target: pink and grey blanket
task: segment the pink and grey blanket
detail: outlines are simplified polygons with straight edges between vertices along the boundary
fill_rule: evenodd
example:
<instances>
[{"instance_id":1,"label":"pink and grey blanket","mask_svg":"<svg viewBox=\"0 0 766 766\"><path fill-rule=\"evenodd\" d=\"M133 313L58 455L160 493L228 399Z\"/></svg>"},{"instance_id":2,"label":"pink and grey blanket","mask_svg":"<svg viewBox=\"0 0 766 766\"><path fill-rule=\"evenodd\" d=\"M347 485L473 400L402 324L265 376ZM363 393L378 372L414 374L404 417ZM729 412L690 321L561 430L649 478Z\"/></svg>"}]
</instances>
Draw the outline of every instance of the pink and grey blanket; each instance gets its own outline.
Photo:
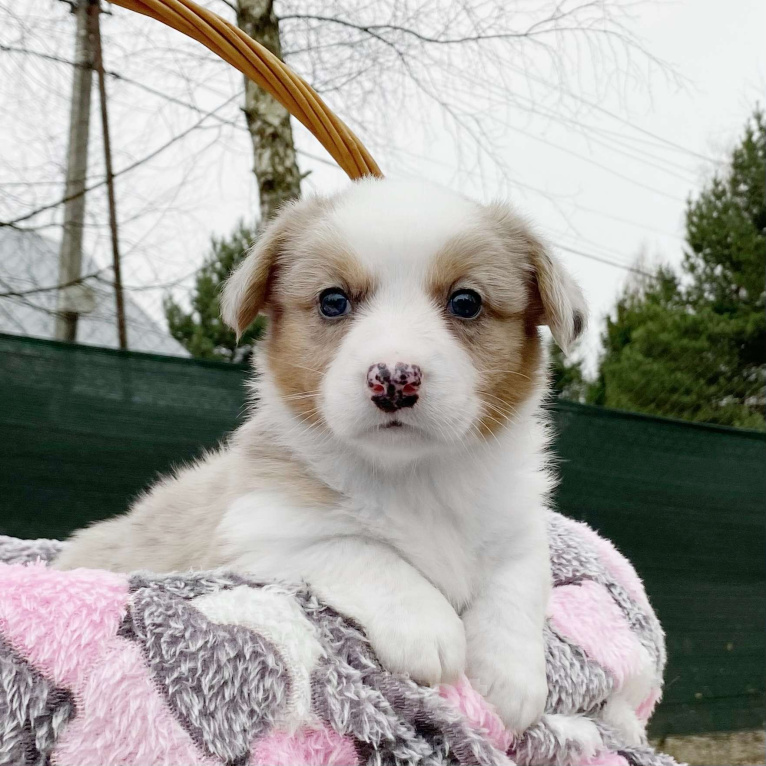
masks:
<instances>
[{"instance_id":1,"label":"pink and grey blanket","mask_svg":"<svg viewBox=\"0 0 766 766\"><path fill-rule=\"evenodd\" d=\"M663 635L634 569L615 549L586 526L552 514L549 527L555 585L546 630L549 693L546 716L522 736L514 738L467 681L433 690L382 670L359 627L329 608L304 587L260 582L232 573L118 574L95 570L53 571L45 566L63 544L53 540L23 541L0 536L0 764L14 766L205 765L390 764L543 764L638 766L672 766L673 760L648 748L642 731L659 697L665 656ZM618 723L633 720L632 732Z\"/></svg>"}]
</instances>

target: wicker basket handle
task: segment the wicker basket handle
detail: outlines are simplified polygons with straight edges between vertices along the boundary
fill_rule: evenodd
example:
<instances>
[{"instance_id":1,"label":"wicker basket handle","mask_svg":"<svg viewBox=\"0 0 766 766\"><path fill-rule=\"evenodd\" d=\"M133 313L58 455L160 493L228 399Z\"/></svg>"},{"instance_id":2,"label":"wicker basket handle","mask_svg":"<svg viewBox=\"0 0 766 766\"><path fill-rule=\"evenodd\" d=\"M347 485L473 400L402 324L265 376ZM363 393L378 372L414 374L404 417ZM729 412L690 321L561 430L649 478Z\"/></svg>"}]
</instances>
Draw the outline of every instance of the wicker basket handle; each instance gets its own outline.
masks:
<instances>
[{"instance_id":1,"label":"wicker basket handle","mask_svg":"<svg viewBox=\"0 0 766 766\"><path fill-rule=\"evenodd\" d=\"M273 96L314 135L352 180L368 175L382 177L380 169L361 142L354 134L329 108L317 93L278 58L234 25L190 0L112 0L113 4L124 7L155 19L198 41L244 74Z\"/></svg>"}]
</instances>

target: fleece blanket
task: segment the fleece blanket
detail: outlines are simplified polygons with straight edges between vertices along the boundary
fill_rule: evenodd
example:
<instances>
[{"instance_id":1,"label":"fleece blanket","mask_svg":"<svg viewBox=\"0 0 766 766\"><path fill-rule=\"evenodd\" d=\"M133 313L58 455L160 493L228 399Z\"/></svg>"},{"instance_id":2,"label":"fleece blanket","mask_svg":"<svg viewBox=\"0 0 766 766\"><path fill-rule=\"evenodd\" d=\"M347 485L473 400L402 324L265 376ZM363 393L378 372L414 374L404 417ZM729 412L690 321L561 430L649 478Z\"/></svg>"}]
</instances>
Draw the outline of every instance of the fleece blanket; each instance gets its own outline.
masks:
<instances>
[{"instance_id":1,"label":"fleece blanket","mask_svg":"<svg viewBox=\"0 0 766 766\"><path fill-rule=\"evenodd\" d=\"M245 576L221 572L158 575L141 572L127 575L91 570L56 572L45 567L63 543L48 540L24 541L0 536L0 759L0 764L13 766L200 765L392 764L671 766L673 760L648 748L643 729L660 695L665 656L663 635L634 569L613 547L585 525L551 514L549 532L555 585L546 630L549 693L546 716L521 736L514 737L465 679L455 686L428 689L382 670L360 628L320 601L304 586L257 582Z\"/></svg>"}]
</instances>

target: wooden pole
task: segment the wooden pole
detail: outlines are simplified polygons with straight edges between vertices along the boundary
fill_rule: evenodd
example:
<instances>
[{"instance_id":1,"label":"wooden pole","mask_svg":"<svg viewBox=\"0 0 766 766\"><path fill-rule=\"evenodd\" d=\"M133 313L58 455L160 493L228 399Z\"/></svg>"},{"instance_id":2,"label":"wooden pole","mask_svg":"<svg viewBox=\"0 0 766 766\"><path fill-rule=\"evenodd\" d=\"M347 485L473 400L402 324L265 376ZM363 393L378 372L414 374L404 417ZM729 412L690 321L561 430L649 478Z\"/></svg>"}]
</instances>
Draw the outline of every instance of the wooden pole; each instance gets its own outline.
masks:
<instances>
[{"instance_id":1,"label":"wooden pole","mask_svg":"<svg viewBox=\"0 0 766 766\"><path fill-rule=\"evenodd\" d=\"M97 74L99 93L105 168L111 238L117 325L119 349L126 351L128 347L119 246L115 191L108 117L106 87L102 44L100 30L100 4L97 0L91 7L94 18L94 64Z\"/></svg>"},{"instance_id":2,"label":"wooden pole","mask_svg":"<svg viewBox=\"0 0 766 766\"><path fill-rule=\"evenodd\" d=\"M91 0L78 0L74 11L77 23L74 67L68 143L64 216L61 246L59 254L59 284L79 288L82 264L82 246L85 206L85 194L87 170L93 59L93 40L92 17L90 13ZM72 342L76 341L78 314L73 305L71 288L65 288L59 291L59 308L55 321L55 337L59 340Z\"/></svg>"}]
</instances>

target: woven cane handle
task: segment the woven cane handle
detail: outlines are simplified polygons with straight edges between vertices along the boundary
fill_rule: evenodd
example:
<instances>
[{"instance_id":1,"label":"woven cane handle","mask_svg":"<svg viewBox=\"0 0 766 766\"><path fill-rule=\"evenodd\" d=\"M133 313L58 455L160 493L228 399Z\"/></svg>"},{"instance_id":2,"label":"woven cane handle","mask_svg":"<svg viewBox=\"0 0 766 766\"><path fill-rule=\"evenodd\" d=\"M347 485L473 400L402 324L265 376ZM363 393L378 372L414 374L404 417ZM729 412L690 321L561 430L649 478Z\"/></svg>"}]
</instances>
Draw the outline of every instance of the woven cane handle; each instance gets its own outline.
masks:
<instances>
[{"instance_id":1,"label":"woven cane handle","mask_svg":"<svg viewBox=\"0 0 766 766\"><path fill-rule=\"evenodd\" d=\"M358 138L329 108L314 90L273 54L234 25L190 0L111 0L115 4L153 18L196 40L240 71L273 96L314 135L352 180L368 175L382 177L380 169Z\"/></svg>"}]
</instances>

